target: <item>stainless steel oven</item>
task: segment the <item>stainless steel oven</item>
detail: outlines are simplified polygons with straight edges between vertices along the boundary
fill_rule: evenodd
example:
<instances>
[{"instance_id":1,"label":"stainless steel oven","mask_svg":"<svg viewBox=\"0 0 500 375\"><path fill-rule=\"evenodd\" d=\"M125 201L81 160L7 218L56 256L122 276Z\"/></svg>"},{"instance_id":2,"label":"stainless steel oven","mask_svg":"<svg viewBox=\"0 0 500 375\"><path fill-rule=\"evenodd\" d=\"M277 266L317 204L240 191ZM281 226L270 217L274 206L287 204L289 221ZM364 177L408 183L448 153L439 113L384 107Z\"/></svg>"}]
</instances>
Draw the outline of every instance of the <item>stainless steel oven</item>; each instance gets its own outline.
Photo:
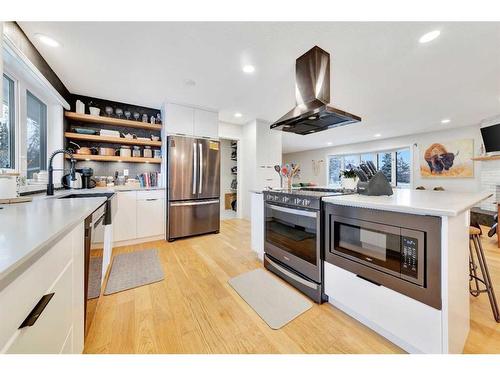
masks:
<instances>
[{"instance_id":1,"label":"stainless steel oven","mask_svg":"<svg viewBox=\"0 0 500 375\"><path fill-rule=\"evenodd\" d=\"M282 200L279 195L266 194L265 199L265 221L264 225L265 249L264 266L281 277L317 302L321 302L323 289L322 284L322 277L323 271L321 255L321 213L319 208L320 200L315 201L291 198L284 196ZM303 207L305 202L308 207Z\"/></svg>"}]
</instances>

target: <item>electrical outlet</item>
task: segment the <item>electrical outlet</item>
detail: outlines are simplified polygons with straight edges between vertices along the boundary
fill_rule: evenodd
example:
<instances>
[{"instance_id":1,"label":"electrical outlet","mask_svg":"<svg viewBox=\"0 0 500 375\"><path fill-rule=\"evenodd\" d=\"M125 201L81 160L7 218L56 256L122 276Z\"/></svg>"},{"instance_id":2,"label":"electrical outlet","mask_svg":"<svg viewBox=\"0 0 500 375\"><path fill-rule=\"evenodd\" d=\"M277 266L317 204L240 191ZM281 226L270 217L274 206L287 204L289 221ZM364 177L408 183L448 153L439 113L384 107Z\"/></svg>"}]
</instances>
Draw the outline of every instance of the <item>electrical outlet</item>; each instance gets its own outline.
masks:
<instances>
[{"instance_id":1,"label":"electrical outlet","mask_svg":"<svg viewBox=\"0 0 500 375\"><path fill-rule=\"evenodd\" d=\"M123 173L125 177L126 176L129 176L129 170L128 169L124 169Z\"/></svg>"}]
</instances>

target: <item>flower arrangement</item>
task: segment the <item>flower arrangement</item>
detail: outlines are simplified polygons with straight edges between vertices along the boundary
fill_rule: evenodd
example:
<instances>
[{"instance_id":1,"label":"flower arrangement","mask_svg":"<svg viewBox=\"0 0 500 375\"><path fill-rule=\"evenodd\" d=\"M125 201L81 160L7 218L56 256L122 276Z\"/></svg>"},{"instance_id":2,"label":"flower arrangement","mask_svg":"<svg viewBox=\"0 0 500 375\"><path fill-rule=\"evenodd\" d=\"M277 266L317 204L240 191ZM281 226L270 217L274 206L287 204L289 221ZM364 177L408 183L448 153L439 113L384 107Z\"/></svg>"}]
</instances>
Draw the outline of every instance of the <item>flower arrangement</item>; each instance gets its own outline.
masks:
<instances>
[{"instance_id":1,"label":"flower arrangement","mask_svg":"<svg viewBox=\"0 0 500 375\"><path fill-rule=\"evenodd\" d=\"M300 166L297 164L292 164L294 163L290 164L283 164L281 167L281 176L287 179L287 186L289 190L292 188L292 184L293 178L299 174L300 172Z\"/></svg>"}]
</instances>

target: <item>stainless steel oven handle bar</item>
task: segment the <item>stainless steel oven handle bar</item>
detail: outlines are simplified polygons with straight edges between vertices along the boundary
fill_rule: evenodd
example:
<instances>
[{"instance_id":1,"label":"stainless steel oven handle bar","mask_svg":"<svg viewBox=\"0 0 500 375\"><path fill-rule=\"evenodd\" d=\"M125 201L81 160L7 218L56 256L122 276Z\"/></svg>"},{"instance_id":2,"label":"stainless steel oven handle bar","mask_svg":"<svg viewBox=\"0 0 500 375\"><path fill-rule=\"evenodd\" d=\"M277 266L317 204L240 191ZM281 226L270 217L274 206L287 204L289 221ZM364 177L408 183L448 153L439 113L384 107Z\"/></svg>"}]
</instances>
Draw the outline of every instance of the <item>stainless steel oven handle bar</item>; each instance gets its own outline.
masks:
<instances>
[{"instance_id":1,"label":"stainless steel oven handle bar","mask_svg":"<svg viewBox=\"0 0 500 375\"><path fill-rule=\"evenodd\" d=\"M317 212L315 212L304 210L295 209L268 204L267 205L267 206L277 211L303 216L314 218L317 218Z\"/></svg>"},{"instance_id":2,"label":"stainless steel oven handle bar","mask_svg":"<svg viewBox=\"0 0 500 375\"><path fill-rule=\"evenodd\" d=\"M188 206L205 205L218 203L221 201L217 200L212 200L208 201L190 202L175 203L171 203L170 206L174 207L181 206Z\"/></svg>"},{"instance_id":3,"label":"stainless steel oven handle bar","mask_svg":"<svg viewBox=\"0 0 500 375\"><path fill-rule=\"evenodd\" d=\"M314 289L317 289L318 285L314 283L308 281L290 272L273 261L268 257L266 257L266 259L271 265L277 269L282 273L296 281L304 285Z\"/></svg>"}]
</instances>

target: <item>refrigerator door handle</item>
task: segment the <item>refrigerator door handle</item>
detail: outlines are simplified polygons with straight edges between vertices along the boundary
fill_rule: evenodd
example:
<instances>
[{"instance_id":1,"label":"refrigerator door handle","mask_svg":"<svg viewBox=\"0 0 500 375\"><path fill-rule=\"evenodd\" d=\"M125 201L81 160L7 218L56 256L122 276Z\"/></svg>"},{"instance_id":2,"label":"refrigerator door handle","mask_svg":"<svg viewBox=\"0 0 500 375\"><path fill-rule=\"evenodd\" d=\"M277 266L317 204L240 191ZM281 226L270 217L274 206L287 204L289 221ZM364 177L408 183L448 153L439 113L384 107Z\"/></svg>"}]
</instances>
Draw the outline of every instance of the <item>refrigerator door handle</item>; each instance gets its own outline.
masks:
<instances>
[{"instance_id":1,"label":"refrigerator door handle","mask_svg":"<svg viewBox=\"0 0 500 375\"><path fill-rule=\"evenodd\" d=\"M200 173L199 174L199 182L198 193L200 194L202 193L203 177L203 148L202 143L197 144L199 145L200 162L199 169Z\"/></svg>"},{"instance_id":2,"label":"refrigerator door handle","mask_svg":"<svg viewBox=\"0 0 500 375\"><path fill-rule=\"evenodd\" d=\"M197 168L198 170L197 163L197 155L196 142L193 142L193 167L192 186L192 193L193 195L196 194L196 184Z\"/></svg>"},{"instance_id":3,"label":"refrigerator door handle","mask_svg":"<svg viewBox=\"0 0 500 375\"><path fill-rule=\"evenodd\" d=\"M170 205L171 207L186 206L194 206L201 205L216 204L220 202L217 198L217 200L203 201L195 201L187 202L171 203Z\"/></svg>"}]
</instances>

